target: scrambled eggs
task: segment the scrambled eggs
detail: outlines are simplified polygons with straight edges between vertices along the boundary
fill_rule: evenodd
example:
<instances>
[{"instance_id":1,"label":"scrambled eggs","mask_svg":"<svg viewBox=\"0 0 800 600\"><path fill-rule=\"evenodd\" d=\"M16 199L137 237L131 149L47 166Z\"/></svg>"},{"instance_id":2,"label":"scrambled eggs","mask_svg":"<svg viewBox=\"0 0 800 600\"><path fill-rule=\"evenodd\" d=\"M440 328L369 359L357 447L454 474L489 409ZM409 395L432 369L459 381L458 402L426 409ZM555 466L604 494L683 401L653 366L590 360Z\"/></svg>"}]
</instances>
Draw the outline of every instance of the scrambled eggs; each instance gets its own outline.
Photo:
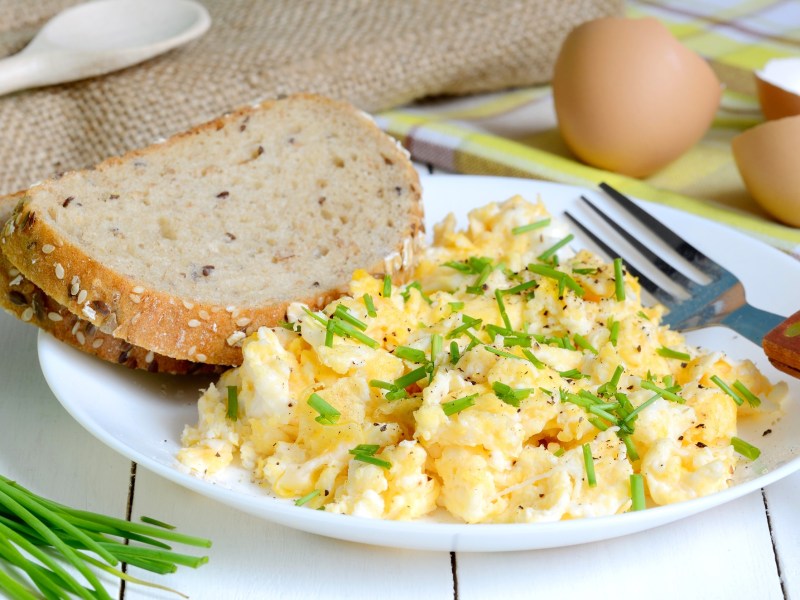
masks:
<instances>
[{"instance_id":1,"label":"scrambled eggs","mask_svg":"<svg viewBox=\"0 0 800 600\"><path fill-rule=\"evenodd\" d=\"M737 417L779 391L749 361L735 362L719 352L705 353L686 344L682 335L659 324L663 308L642 306L639 285L619 261L609 265L588 251L570 252L568 231L550 218L542 204L515 198L470 212L467 230L458 232L452 215L435 228L434 244L425 251L412 283L399 287L356 271L348 294L317 313L293 304L285 327L263 328L243 342L244 364L223 374L199 399L199 424L185 427L179 461L206 478L237 460L276 496L297 498L297 504L333 512L388 519L417 519L441 507L466 523L550 521L613 514L640 507L632 482L642 483L650 504L665 504L702 496L726 488L737 463L737 449L748 455L758 450L737 438Z\"/></svg>"}]
</instances>

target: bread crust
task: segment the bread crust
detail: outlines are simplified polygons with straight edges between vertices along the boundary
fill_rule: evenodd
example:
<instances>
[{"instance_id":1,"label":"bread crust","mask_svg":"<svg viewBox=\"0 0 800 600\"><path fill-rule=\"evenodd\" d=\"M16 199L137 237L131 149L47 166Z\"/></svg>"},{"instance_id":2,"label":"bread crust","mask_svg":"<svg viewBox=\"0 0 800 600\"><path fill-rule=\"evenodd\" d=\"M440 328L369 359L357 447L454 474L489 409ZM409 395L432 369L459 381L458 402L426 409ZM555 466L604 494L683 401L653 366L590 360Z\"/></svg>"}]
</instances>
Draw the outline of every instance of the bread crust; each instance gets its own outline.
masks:
<instances>
[{"instance_id":1,"label":"bread crust","mask_svg":"<svg viewBox=\"0 0 800 600\"><path fill-rule=\"evenodd\" d=\"M0 247L11 264L55 302L108 335L151 352L179 360L220 365L238 365L242 362L241 341L260 326L274 326L284 319L289 302L302 302L314 309L320 308L346 292L349 279L336 287L286 301L275 301L263 306L237 306L235 297L226 305L211 305L155 289L148 289L133 278L111 269L60 234L38 211L47 209L36 205L36 191L47 188L58 189L59 180L51 180L29 190L22 198L2 231ZM403 177L408 187L408 217L399 233L397 247L378 264L360 266L376 276L388 273L399 283L407 280L424 235L423 213L418 175L404 152L370 120L364 116L363 122L383 151L404 169ZM157 153L201 132L219 130L255 111L268 110L279 102L322 102L346 111L359 112L351 106L318 96L303 94L240 109L155 145L104 161L93 170L103 170ZM63 177L77 177L89 171L74 171Z\"/></svg>"},{"instance_id":2,"label":"bread crust","mask_svg":"<svg viewBox=\"0 0 800 600\"><path fill-rule=\"evenodd\" d=\"M130 368L141 369L151 372L180 375L209 374L219 374L225 367L175 359L155 353L104 333L92 324L79 318L51 298L24 276L0 253L0 306L8 313L43 330L78 349L111 363L120 364ZM10 217L23 192L0 197L0 224Z\"/></svg>"}]
</instances>

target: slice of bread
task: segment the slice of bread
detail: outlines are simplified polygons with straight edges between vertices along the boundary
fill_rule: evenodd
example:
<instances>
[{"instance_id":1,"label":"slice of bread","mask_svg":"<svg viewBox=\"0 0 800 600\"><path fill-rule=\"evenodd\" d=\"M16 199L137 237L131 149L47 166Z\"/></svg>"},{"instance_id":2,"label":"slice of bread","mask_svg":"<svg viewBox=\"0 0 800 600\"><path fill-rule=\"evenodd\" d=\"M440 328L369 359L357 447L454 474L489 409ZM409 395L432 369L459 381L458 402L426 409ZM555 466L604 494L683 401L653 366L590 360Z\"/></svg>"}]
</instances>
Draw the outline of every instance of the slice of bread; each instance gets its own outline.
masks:
<instances>
[{"instance_id":1,"label":"slice of bread","mask_svg":"<svg viewBox=\"0 0 800 600\"><path fill-rule=\"evenodd\" d=\"M280 323L290 302L299 301L318 308L345 292L354 270L362 267L377 276L390 273L399 283L408 276L424 232L419 179L405 152L364 114L351 106L318 96L298 95L239 110L156 145L103 162L94 169L72 172L29 189L0 235L0 247L14 267L52 299L108 334L164 356L204 363L233 365L241 363L240 340L260 326Z\"/></svg>"},{"instance_id":2,"label":"slice of bread","mask_svg":"<svg viewBox=\"0 0 800 600\"><path fill-rule=\"evenodd\" d=\"M207 374L220 372L222 367L171 358L149 351L103 333L94 325L81 319L56 302L26 278L0 253L0 307L25 322L33 324L75 347L109 362L121 364L131 368L143 369L153 372L175 374ZM0 223L5 223L10 217L22 194L0 196Z\"/></svg>"}]
</instances>

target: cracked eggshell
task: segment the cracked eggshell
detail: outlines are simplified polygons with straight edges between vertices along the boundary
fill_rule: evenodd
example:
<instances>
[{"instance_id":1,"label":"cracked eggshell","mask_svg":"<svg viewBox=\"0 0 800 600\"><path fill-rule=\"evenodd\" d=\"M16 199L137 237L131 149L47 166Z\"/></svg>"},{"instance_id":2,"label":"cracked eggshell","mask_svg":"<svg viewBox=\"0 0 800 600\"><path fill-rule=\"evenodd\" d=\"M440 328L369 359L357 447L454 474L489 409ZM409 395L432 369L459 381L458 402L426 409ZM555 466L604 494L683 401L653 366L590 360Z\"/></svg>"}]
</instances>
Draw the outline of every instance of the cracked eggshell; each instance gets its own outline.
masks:
<instances>
[{"instance_id":1,"label":"cracked eggshell","mask_svg":"<svg viewBox=\"0 0 800 600\"><path fill-rule=\"evenodd\" d=\"M608 170L636 177L647 176L670 163L699 141L712 122L721 97L721 85L712 70L702 58L679 43L665 27L656 19L602 18L580 25L567 36L556 61L552 83L554 102L559 128L566 144L585 163Z\"/></svg>"},{"instance_id":2,"label":"cracked eggshell","mask_svg":"<svg viewBox=\"0 0 800 600\"><path fill-rule=\"evenodd\" d=\"M765 122L748 130L732 139L732 149L737 167L751 196L771 215L782 222L795 227L800 227L800 170L797 159L798 141L800 137L800 115Z\"/></svg>"},{"instance_id":3,"label":"cracked eggshell","mask_svg":"<svg viewBox=\"0 0 800 600\"><path fill-rule=\"evenodd\" d=\"M800 114L800 58L786 58L769 60L762 69L755 72L756 87L760 106L765 117L771 120Z\"/></svg>"}]
</instances>

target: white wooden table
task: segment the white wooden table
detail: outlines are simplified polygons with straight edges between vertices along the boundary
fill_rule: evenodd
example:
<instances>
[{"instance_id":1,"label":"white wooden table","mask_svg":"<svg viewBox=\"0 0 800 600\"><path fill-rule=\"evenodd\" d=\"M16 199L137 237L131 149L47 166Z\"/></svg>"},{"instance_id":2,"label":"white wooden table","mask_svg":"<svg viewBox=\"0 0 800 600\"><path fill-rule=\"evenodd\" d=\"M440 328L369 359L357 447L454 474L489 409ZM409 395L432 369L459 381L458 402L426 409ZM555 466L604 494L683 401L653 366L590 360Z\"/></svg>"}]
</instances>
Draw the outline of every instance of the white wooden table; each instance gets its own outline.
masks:
<instances>
[{"instance_id":1,"label":"white wooden table","mask_svg":"<svg viewBox=\"0 0 800 600\"><path fill-rule=\"evenodd\" d=\"M757 492L706 513L643 533L597 543L552 550L497 553L414 552L361 545L319 537L253 518L186 490L143 469L103 445L75 423L50 392L38 367L35 329L0 312L0 472L41 494L76 507L133 519L146 515L175 524L181 532L212 538L209 563L197 570L183 568L172 576L144 575L198 599L307 598L346 599L427 599L608 598L614 596L654 599L800 599L800 472L761 492ZM172 595L128 584L118 595L126 600L176 597ZM105 578L110 590L117 587L113 579Z\"/></svg>"}]
</instances>

